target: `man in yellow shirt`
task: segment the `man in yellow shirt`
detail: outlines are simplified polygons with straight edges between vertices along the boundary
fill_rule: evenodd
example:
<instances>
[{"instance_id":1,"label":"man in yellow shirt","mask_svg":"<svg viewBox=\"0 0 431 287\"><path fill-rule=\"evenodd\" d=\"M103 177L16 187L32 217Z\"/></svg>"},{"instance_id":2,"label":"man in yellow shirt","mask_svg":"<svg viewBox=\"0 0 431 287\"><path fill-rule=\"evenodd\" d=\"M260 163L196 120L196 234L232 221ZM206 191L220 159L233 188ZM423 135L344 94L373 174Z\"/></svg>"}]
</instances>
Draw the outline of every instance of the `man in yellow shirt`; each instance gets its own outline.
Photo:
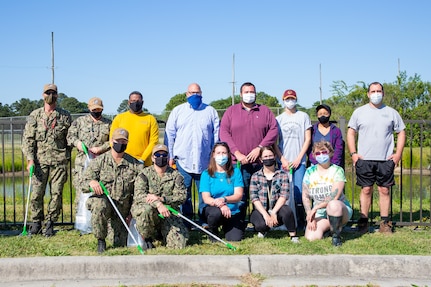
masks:
<instances>
[{"instance_id":1,"label":"man in yellow shirt","mask_svg":"<svg viewBox=\"0 0 431 287\"><path fill-rule=\"evenodd\" d=\"M152 165L151 154L153 148L159 141L159 130L156 118L148 113L142 111L143 102L143 98L141 93L137 91L130 92L128 103L129 107L129 111L117 115L113 120L110 131L110 138L112 138L112 134L115 129L120 128L126 129L129 133L129 138L127 147L125 151L127 153L139 160L145 162L145 166L149 166Z\"/></svg>"}]
</instances>

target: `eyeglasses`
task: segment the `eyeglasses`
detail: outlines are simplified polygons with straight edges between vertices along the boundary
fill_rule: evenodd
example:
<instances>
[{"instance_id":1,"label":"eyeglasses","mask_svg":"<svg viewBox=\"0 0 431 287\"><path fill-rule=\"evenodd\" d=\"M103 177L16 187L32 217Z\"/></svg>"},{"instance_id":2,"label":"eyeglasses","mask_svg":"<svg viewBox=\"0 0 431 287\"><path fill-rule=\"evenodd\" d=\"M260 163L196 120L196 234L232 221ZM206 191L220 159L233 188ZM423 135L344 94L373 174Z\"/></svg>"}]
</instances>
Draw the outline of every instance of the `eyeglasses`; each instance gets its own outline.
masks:
<instances>
[{"instance_id":1,"label":"eyeglasses","mask_svg":"<svg viewBox=\"0 0 431 287\"><path fill-rule=\"evenodd\" d=\"M47 92L43 92L47 95L55 95L58 93L54 91L45 91Z\"/></svg>"},{"instance_id":2,"label":"eyeglasses","mask_svg":"<svg viewBox=\"0 0 431 287\"><path fill-rule=\"evenodd\" d=\"M322 154L323 155L330 153L329 152L325 150L323 151L319 151L315 152L316 157L317 156Z\"/></svg>"},{"instance_id":3,"label":"eyeglasses","mask_svg":"<svg viewBox=\"0 0 431 287\"><path fill-rule=\"evenodd\" d=\"M161 153L158 152L154 153L154 156L157 157L168 157L168 154L166 153Z\"/></svg>"}]
</instances>

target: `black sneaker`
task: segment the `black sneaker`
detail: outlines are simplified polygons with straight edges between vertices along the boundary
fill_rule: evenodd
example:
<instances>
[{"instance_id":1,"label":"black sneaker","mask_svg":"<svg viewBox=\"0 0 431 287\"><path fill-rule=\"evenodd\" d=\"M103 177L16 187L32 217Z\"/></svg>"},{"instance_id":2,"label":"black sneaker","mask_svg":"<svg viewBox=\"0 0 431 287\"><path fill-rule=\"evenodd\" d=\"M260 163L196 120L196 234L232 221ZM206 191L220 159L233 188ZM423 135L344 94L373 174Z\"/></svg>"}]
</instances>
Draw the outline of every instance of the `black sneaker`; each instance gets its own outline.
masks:
<instances>
[{"instance_id":1,"label":"black sneaker","mask_svg":"<svg viewBox=\"0 0 431 287\"><path fill-rule=\"evenodd\" d=\"M149 239L145 239L143 243L143 247L142 245L143 250L146 250L155 248L154 244L153 246L153 242L152 238L147 238Z\"/></svg>"},{"instance_id":2,"label":"black sneaker","mask_svg":"<svg viewBox=\"0 0 431 287\"><path fill-rule=\"evenodd\" d=\"M35 235L40 234L42 230L42 226L41 222L34 222L31 224L29 224L29 235Z\"/></svg>"},{"instance_id":3,"label":"black sneaker","mask_svg":"<svg viewBox=\"0 0 431 287\"><path fill-rule=\"evenodd\" d=\"M335 234L332 238L332 245L336 247L338 247L342 245L342 241L340 236L337 236Z\"/></svg>"},{"instance_id":4,"label":"black sneaker","mask_svg":"<svg viewBox=\"0 0 431 287\"><path fill-rule=\"evenodd\" d=\"M104 252L106 249L106 241L103 239L98 239L98 246L97 250L99 254Z\"/></svg>"},{"instance_id":5,"label":"black sneaker","mask_svg":"<svg viewBox=\"0 0 431 287\"><path fill-rule=\"evenodd\" d=\"M369 232L368 218L365 218L361 217L358 221L357 225L357 229L360 234L364 234Z\"/></svg>"},{"instance_id":6,"label":"black sneaker","mask_svg":"<svg viewBox=\"0 0 431 287\"><path fill-rule=\"evenodd\" d=\"M45 235L46 237L50 237L55 235L54 228L54 222L50 220L49 221L48 220L46 224Z\"/></svg>"}]
</instances>

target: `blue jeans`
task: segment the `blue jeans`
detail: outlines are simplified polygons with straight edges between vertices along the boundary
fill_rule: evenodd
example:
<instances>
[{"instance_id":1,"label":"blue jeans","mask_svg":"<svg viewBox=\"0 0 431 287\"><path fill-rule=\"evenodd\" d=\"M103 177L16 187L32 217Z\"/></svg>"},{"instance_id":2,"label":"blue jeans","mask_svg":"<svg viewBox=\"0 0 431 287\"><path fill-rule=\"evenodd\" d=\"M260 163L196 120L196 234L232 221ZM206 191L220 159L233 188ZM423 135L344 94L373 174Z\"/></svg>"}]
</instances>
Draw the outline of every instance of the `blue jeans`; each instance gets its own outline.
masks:
<instances>
[{"instance_id":1,"label":"blue jeans","mask_svg":"<svg viewBox=\"0 0 431 287\"><path fill-rule=\"evenodd\" d=\"M205 205L199 192L200 180L201 174L189 173L183 169L179 163L177 161L176 165L177 169L184 178L184 182L187 189L187 196L186 200L182 205L180 208L181 213L187 217L192 218L194 214L194 212L192 200L192 187L193 181L195 182L198 193L199 201L199 207L198 212L200 219L201 217L202 211Z\"/></svg>"},{"instance_id":2,"label":"blue jeans","mask_svg":"<svg viewBox=\"0 0 431 287\"><path fill-rule=\"evenodd\" d=\"M254 173L262 168L262 166L257 164L247 164L245 165L241 165L241 171L243 179L244 187L243 192L243 196L242 200L239 205L240 212L242 217L242 220L245 220L247 212L247 208L249 207L249 189L250 185L251 177Z\"/></svg>"},{"instance_id":3,"label":"blue jeans","mask_svg":"<svg viewBox=\"0 0 431 287\"><path fill-rule=\"evenodd\" d=\"M305 164L302 164L298 166L298 168L293 171L294 192L295 203L298 204L302 204L302 188L303 178L305 174L306 168Z\"/></svg>"}]
</instances>

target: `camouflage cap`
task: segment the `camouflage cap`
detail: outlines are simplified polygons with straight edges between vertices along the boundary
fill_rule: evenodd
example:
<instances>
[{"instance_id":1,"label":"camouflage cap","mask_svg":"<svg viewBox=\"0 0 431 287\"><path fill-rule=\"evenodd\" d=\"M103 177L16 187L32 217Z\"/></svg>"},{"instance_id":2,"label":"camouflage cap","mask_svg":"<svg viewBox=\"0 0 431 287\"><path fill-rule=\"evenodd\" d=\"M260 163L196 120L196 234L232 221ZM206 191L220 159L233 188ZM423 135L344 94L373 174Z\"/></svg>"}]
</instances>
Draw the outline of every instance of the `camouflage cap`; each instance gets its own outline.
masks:
<instances>
[{"instance_id":1,"label":"camouflage cap","mask_svg":"<svg viewBox=\"0 0 431 287\"><path fill-rule=\"evenodd\" d=\"M129 133L128 132L128 131L122 128L118 128L114 130L112 137L113 140L124 139L124 140L128 140Z\"/></svg>"},{"instance_id":2,"label":"camouflage cap","mask_svg":"<svg viewBox=\"0 0 431 287\"><path fill-rule=\"evenodd\" d=\"M52 90L56 92L57 92L57 86L54 84L48 84L44 85L43 93L47 92L46 91Z\"/></svg>"},{"instance_id":3,"label":"camouflage cap","mask_svg":"<svg viewBox=\"0 0 431 287\"><path fill-rule=\"evenodd\" d=\"M88 107L90 111L96 109L103 109L103 103L101 99L97 97L94 97L90 99L88 103Z\"/></svg>"},{"instance_id":4,"label":"camouflage cap","mask_svg":"<svg viewBox=\"0 0 431 287\"><path fill-rule=\"evenodd\" d=\"M153 154L159 151L164 151L168 153L168 149L166 145L162 144L158 144L156 145L155 145L152 151L152 155Z\"/></svg>"}]
</instances>

